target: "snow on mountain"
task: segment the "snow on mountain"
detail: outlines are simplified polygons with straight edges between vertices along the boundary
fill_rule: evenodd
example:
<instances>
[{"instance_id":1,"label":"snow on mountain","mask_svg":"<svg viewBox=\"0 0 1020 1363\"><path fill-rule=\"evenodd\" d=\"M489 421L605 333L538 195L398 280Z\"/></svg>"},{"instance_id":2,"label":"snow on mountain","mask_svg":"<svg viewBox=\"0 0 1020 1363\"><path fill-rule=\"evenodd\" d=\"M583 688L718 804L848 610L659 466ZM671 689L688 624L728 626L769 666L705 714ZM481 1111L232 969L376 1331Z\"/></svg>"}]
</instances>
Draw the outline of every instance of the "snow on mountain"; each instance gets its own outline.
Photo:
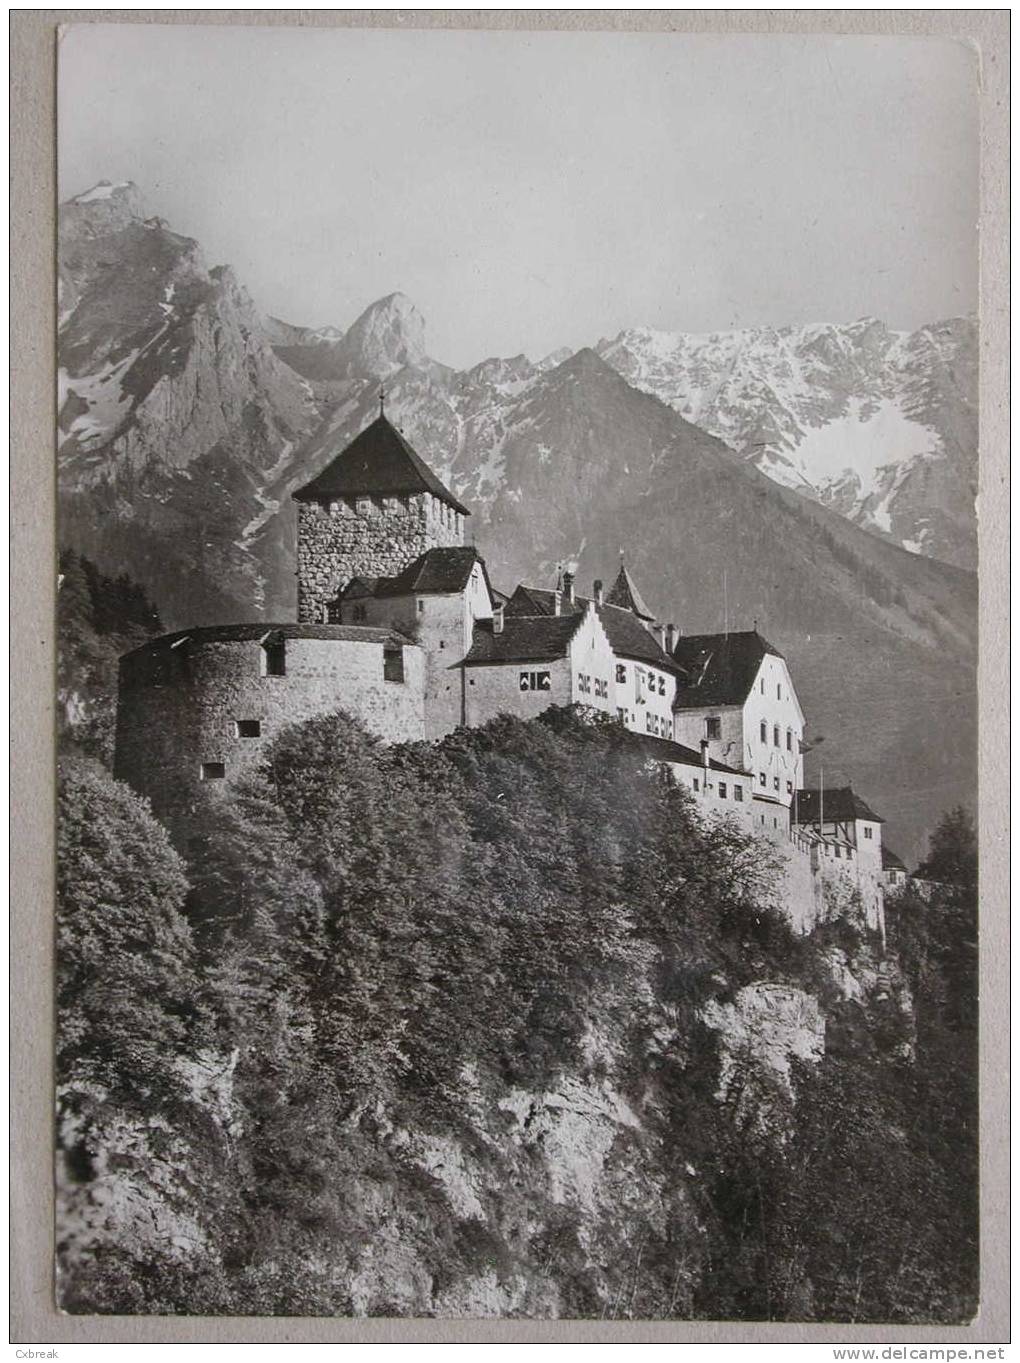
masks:
<instances>
[{"instance_id":1,"label":"snow on mountain","mask_svg":"<svg viewBox=\"0 0 1020 1363\"><path fill-rule=\"evenodd\" d=\"M873 532L889 536L911 550L973 568L976 561L976 327L969 319L953 319L909 333L895 332L872 318L851 324L752 329L704 334L671 333L636 327L599 343L596 350L634 386L661 399L689 420L718 437L772 479L828 506Z\"/></svg>"}]
</instances>

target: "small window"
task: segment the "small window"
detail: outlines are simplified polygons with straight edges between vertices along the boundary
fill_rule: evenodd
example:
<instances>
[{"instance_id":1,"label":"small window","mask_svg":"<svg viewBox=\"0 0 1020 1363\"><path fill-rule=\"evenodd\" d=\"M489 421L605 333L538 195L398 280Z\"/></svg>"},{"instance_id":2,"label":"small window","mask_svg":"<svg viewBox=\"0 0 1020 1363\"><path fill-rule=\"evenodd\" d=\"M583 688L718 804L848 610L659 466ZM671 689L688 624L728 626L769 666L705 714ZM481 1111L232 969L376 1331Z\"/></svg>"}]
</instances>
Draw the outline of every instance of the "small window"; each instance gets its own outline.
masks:
<instances>
[{"instance_id":1,"label":"small window","mask_svg":"<svg viewBox=\"0 0 1020 1363\"><path fill-rule=\"evenodd\" d=\"M403 648L399 646L384 647L383 654L383 666L384 680L390 682L403 683L405 679L404 670Z\"/></svg>"},{"instance_id":2,"label":"small window","mask_svg":"<svg viewBox=\"0 0 1020 1363\"><path fill-rule=\"evenodd\" d=\"M721 719L718 717L710 717L706 719L706 737L709 739L717 739L721 738Z\"/></svg>"},{"instance_id":3,"label":"small window","mask_svg":"<svg viewBox=\"0 0 1020 1363\"><path fill-rule=\"evenodd\" d=\"M792 780L786 780L786 787L787 793L792 794L793 792L793 784Z\"/></svg>"},{"instance_id":4,"label":"small window","mask_svg":"<svg viewBox=\"0 0 1020 1363\"><path fill-rule=\"evenodd\" d=\"M764 720L760 722L760 740L763 744L767 744L768 739L767 736L767 724Z\"/></svg>"},{"instance_id":5,"label":"small window","mask_svg":"<svg viewBox=\"0 0 1020 1363\"><path fill-rule=\"evenodd\" d=\"M760 771L759 776L759 783L761 787L765 787L767 783L766 773Z\"/></svg>"},{"instance_id":6,"label":"small window","mask_svg":"<svg viewBox=\"0 0 1020 1363\"><path fill-rule=\"evenodd\" d=\"M217 761L205 762L201 764L201 779L204 781L221 779L225 778L225 763Z\"/></svg>"},{"instance_id":7,"label":"small window","mask_svg":"<svg viewBox=\"0 0 1020 1363\"><path fill-rule=\"evenodd\" d=\"M786 734L786 745L787 751L792 751L793 740L792 731L793 730L787 729Z\"/></svg>"},{"instance_id":8,"label":"small window","mask_svg":"<svg viewBox=\"0 0 1020 1363\"><path fill-rule=\"evenodd\" d=\"M425 601L422 599L417 599L417 612L419 615L424 614L425 610Z\"/></svg>"},{"instance_id":9,"label":"small window","mask_svg":"<svg viewBox=\"0 0 1020 1363\"><path fill-rule=\"evenodd\" d=\"M773 745L778 748L780 745L780 728L778 725L774 725L773 730Z\"/></svg>"},{"instance_id":10,"label":"small window","mask_svg":"<svg viewBox=\"0 0 1020 1363\"><path fill-rule=\"evenodd\" d=\"M778 791L780 788L780 778L776 775L773 780L774 789Z\"/></svg>"},{"instance_id":11,"label":"small window","mask_svg":"<svg viewBox=\"0 0 1020 1363\"><path fill-rule=\"evenodd\" d=\"M720 781L718 786L719 799L727 799L727 783Z\"/></svg>"},{"instance_id":12,"label":"small window","mask_svg":"<svg viewBox=\"0 0 1020 1363\"><path fill-rule=\"evenodd\" d=\"M372 508L372 499L369 497L359 497L356 501L356 510L358 514L366 516L371 514Z\"/></svg>"},{"instance_id":13,"label":"small window","mask_svg":"<svg viewBox=\"0 0 1020 1363\"><path fill-rule=\"evenodd\" d=\"M777 700L781 700L782 696L781 685L777 683L776 692L777 696Z\"/></svg>"},{"instance_id":14,"label":"small window","mask_svg":"<svg viewBox=\"0 0 1020 1363\"><path fill-rule=\"evenodd\" d=\"M763 676L760 681L760 691L763 696L765 693L765 680Z\"/></svg>"},{"instance_id":15,"label":"small window","mask_svg":"<svg viewBox=\"0 0 1020 1363\"><path fill-rule=\"evenodd\" d=\"M736 802L743 802L744 796L743 786L735 783L733 791L733 797Z\"/></svg>"},{"instance_id":16,"label":"small window","mask_svg":"<svg viewBox=\"0 0 1020 1363\"><path fill-rule=\"evenodd\" d=\"M622 664L616 664L616 682L619 684L625 682L627 677L626 666Z\"/></svg>"},{"instance_id":17,"label":"small window","mask_svg":"<svg viewBox=\"0 0 1020 1363\"><path fill-rule=\"evenodd\" d=\"M841 859L841 853L840 849L837 844L834 849L834 854L836 859Z\"/></svg>"},{"instance_id":18,"label":"small window","mask_svg":"<svg viewBox=\"0 0 1020 1363\"><path fill-rule=\"evenodd\" d=\"M519 675L519 688L521 692L534 691L549 691L551 687L551 675L548 671L534 672L522 671Z\"/></svg>"},{"instance_id":19,"label":"small window","mask_svg":"<svg viewBox=\"0 0 1020 1363\"><path fill-rule=\"evenodd\" d=\"M235 721L235 736L241 738L257 738L261 736L261 724L259 720L247 719Z\"/></svg>"},{"instance_id":20,"label":"small window","mask_svg":"<svg viewBox=\"0 0 1020 1363\"><path fill-rule=\"evenodd\" d=\"M693 788L695 792L699 792L700 788L699 778L694 777L693 782Z\"/></svg>"},{"instance_id":21,"label":"small window","mask_svg":"<svg viewBox=\"0 0 1020 1363\"><path fill-rule=\"evenodd\" d=\"M284 640L262 643L261 674L265 676L286 676L286 649Z\"/></svg>"},{"instance_id":22,"label":"small window","mask_svg":"<svg viewBox=\"0 0 1020 1363\"><path fill-rule=\"evenodd\" d=\"M658 693L660 696L664 696L666 691L665 676L659 676L658 681Z\"/></svg>"},{"instance_id":23,"label":"small window","mask_svg":"<svg viewBox=\"0 0 1020 1363\"><path fill-rule=\"evenodd\" d=\"M578 674L578 690L586 695L591 693L591 678L589 674Z\"/></svg>"},{"instance_id":24,"label":"small window","mask_svg":"<svg viewBox=\"0 0 1020 1363\"><path fill-rule=\"evenodd\" d=\"M365 605L355 605L353 608L353 619L357 622L364 622L367 618L367 609Z\"/></svg>"},{"instance_id":25,"label":"small window","mask_svg":"<svg viewBox=\"0 0 1020 1363\"><path fill-rule=\"evenodd\" d=\"M624 708L618 707L617 710L617 715L620 722L626 725L627 713Z\"/></svg>"},{"instance_id":26,"label":"small window","mask_svg":"<svg viewBox=\"0 0 1020 1363\"><path fill-rule=\"evenodd\" d=\"M873 833L873 829L869 826L865 826L863 831L865 839L872 839Z\"/></svg>"}]
</instances>

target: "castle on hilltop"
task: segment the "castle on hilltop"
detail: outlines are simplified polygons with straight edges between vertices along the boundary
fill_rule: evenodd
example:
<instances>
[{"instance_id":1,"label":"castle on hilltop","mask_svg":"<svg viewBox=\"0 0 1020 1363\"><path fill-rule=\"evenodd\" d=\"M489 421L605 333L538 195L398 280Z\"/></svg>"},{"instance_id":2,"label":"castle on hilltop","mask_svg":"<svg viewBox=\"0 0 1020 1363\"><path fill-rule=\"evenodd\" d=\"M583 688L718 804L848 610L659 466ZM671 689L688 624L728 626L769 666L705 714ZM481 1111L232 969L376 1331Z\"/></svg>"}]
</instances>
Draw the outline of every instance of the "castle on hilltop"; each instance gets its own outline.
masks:
<instances>
[{"instance_id":1,"label":"castle on hilltop","mask_svg":"<svg viewBox=\"0 0 1020 1363\"><path fill-rule=\"evenodd\" d=\"M688 637L656 621L623 562L608 591L599 579L583 597L571 572L561 572L554 587L519 585L508 597L493 587L484 558L463 540L468 512L381 411L379 416L294 496L298 506L298 620L186 629L152 640L121 658L114 772L147 798L178 841L186 843L205 783L233 780L257 761L267 742L290 723L343 709L388 743L438 739L462 726L478 726L505 712L529 719L552 705L582 705L620 722L647 760L687 789L704 814L723 814L785 849L787 869L783 900L802 931L826 916L835 893L856 890L869 927L884 932L882 821L852 789L803 790L805 721L787 661L757 630Z\"/></svg>"}]
</instances>

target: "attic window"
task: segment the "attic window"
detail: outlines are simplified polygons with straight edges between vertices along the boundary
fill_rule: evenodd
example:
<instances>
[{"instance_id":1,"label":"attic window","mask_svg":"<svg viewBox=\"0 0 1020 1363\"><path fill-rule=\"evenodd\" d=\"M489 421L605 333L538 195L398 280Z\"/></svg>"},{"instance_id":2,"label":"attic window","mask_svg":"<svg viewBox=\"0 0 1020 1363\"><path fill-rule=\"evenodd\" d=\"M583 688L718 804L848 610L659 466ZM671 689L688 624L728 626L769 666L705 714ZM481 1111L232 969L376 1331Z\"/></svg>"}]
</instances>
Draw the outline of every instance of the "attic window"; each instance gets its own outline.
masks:
<instances>
[{"instance_id":1,"label":"attic window","mask_svg":"<svg viewBox=\"0 0 1020 1363\"><path fill-rule=\"evenodd\" d=\"M261 646L261 663L260 670L262 676L286 676L286 649L285 640L278 640L264 641Z\"/></svg>"},{"instance_id":2,"label":"attic window","mask_svg":"<svg viewBox=\"0 0 1020 1363\"><path fill-rule=\"evenodd\" d=\"M249 719L235 720L235 736L239 738L257 738L261 736L261 724L259 720Z\"/></svg>"},{"instance_id":3,"label":"attic window","mask_svg":"<svg viewBox=\"0 0 1020 1363\"><path fill-rule=\"evenodd\" d=\"M863 834L865 839L872 839L873 835L873 829L869 826L865 826L863 830Z\"/></svg>"},{"instance_id":4,"label":"attic window","mask_svg":"<svg viewBox=\"0 0 1020 1363\"><path fill-rule=\"evenodd\" d=\"M371 497L358 497L356 500L356 510L359 515L369 516L372 511L372 501Z\"/></svg>"},{"instance_id":5,"label":"attic window","mask_svg":"<svg viewBox=\"0 0 1020 1363\"><path fill-rule=\"evenodd\" d=\"M765 693L765 680L763 676L760 681L760 690L762 695L766 694Z\"/></svg>"},{"instance_id":6,"label":"attic window","mask_svg":"<svg viewBox=\"0 0 1020 1363\"><path fill-rule=\"evenodd\" d=\"M626 665L618 663L616 666L616 681L618 684L626 682Z\"/></svg>"},{"instance_id":7,"label":"attic window","mask_svg":"<svg viewBox=\"0 0 1020 1363\"><path fill-rule=\"evenodd\" d=\"M766 774L763 772L759 772L759 782L760 786L765 787L767 782Z\"/></svg>"},{"instance_id":8,"label":"attic window","mask_svg":"<svg viewBox=\"0 0 1020 1363\"><path fill-rule=\"evenodd\" d=\"M706 738L711 739L717 739L721 738L721 719L718 717L708 717L706 720Z\"/></svg>"},{"instance_id":9,"label":"attic window","mask_svg":"<svg viewBox=\"0 0 1020 1363\"><path fill-rule=\"evenodd\" d=\"M786 735L786 745L787 751L792 751L792 730L787 728Z\"/></svg>"},{"instance_id":10,"label":"attic window","mask_svg":"<svg viewBox=\"0 0 1020 1363\"><path fill-rule=\"evenodd\" d=\"M774 775L773 780L774 789L778 791L780 788L780 778Z\"/></svg>"},{"instance_id":11,"label":"attic window","mask_svg":"<svg viewBox=\"0 0 1020 1363\"><path fill-rule=\"evenodd\" d=\"M760 740L763 744L767 744L768 739L767 736L767 724L764 720L760 722Z\"/></svg>"},{"instance_id":12,"label":"attic window","mask_svg":"<svg viewBox=\"0 0 1020 1363\"><path fill-rule=\"evenodd\" d=\"M782 696L781 685L777 684L776 690L777 696L777 700L781 700Z\"/></svg>"},{"instance_id":13,"label":"attic window","mask_svg":"<svg viewBox=\"0 0 1020 1363\"><path fill-rule=\"evenodd\" d=\"M417 599L417 610L418 614L424 614L425 608L425 603L424 599Z\"/></svg>"},{"instance_id":14,"label":"attic window","mask_svg":"<svg viewBox=\"0 0 1020 1363\"><path fill-rule=\"evenodd\" d=\"M777 725L773 725L773 745L778 748L780 745L780 727Z\"/></svg>"},{"instance_id":15,"label":"attic window","mask_svg":"<svg viewBox=\"0 0 1020 1363\"><path fill-rule=\"evenodd\" d=\"M203 781L221 779L225 778L225 764L220 761L202 762L200 775Z\"/></svg>"},{"instance_id":16,"label":"attic window","mask_svg":"<svg viewBox=\"0 0 1020 1363\"><path fill-rule=\"evenodd\" d=\"M403 683L405 679L403 653L403 647L398 646L384 647L383 654L383 664L384 680L397 683Z\"/></svg>"},{"instance_id":17,"label":"attic window","mask_svg":"<svg viewBox=\"0 0 1020 1363\"><path fill-rule=\"evenodd\" d=\"M666 690L665 677L660 675L658 679L658 693L660 696L664 696Z\"/></svg>"}]
</instances>

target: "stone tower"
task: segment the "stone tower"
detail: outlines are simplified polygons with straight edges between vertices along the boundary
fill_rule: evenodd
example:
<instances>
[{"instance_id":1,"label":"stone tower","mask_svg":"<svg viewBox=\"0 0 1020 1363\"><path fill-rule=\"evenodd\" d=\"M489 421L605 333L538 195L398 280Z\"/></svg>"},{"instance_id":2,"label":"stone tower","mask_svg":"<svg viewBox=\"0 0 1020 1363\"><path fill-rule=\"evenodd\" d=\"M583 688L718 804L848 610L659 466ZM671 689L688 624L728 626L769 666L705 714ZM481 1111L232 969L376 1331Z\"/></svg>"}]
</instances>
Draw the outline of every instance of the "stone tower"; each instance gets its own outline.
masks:
<instances>
[{"instance_id":1,"label":"stone tower","mask_svg":"<svg viewBox=\"0 0 1020 1363\"><path fill-rule=\"evenodd\" d=\"M337 595L352 577L378 578L395 576L426 550L463 545L465 517L469 514L382 413L309 483L292 494L298 504L298 620L303 623L326 623L333 615Z\"/></svg>"}]
</instances>

